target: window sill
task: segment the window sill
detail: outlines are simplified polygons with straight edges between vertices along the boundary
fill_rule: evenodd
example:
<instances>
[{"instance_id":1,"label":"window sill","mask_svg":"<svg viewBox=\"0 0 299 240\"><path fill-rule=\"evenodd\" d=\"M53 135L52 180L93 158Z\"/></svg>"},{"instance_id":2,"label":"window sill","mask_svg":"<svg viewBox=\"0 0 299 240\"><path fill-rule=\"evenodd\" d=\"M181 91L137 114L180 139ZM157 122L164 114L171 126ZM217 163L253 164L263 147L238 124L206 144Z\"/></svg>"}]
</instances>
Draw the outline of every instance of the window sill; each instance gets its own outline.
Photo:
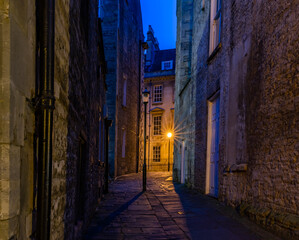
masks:
<instances>
[{"instance_id":1,"label":"window sill","mask_svg":"<svg viewBox=\"0 0 299 240\"><path fill-rule=\"evenodd\" d=\"M162 105L164 103L162 102L153 102L152 105Z\"/></svg>"},{"instance_id":2,"label":"window sill","mask_svg":"<svg viewBox=\"0 0 299 240\"><path fill-rule=\"evenodd\" d=\"M210 55L207 60L207 62L209 65L211 61L212 61L219 51L221 49L222 45L220 42Z\"/></svg>"}]
</instances>

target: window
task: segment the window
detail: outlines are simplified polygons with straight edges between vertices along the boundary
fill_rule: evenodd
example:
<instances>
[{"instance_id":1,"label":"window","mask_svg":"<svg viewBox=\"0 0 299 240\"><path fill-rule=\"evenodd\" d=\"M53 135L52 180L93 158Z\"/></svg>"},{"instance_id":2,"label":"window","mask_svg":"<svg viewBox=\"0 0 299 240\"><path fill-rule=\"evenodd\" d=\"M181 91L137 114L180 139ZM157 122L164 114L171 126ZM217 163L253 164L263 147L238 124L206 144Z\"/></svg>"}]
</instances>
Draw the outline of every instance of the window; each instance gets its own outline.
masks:
<instances>
[{"instance_id":1,"label":"window","mask_svg":"<svg viewBox=\"0 0 299 240\"><path fill-rule=\"evenodd\" d=\"M125 106L126 106L127 91L127 80L125 77L124 81L123 90L123 98L122 105Z\"/></svg>"},{"instance_id":2,"label":"window","mask_svg":"<svg viewBox=\"0 0 299 240\"><path fill-rule=\"evenodd\" d=\"M161 103L162 101L162 96L163 86L161 85L156 85L155 84L154 89L153 93L154 91L153 102L156 103Z\"/></svg>"},{"instance_id":3,"label":"window","mask_svg":"<svg viewBox=\"0 0 299 240\"><path fill-rule=\"evenodd\" d=\"M161 126L162 116L160 115L158 116L153 116L154 128L154 135L161 135Z\"/></svg>"},{"instance_id":4,"label":"window","mask_svg":"<svg viewBox=\"0 0 299 240\"><path fill-rule=\"evenodd\" d=\"M213 0L211 1L210 28L210 39L209 54L211 55L216 48L219 44L220 42L221 24L221 0Z\"/></svg>"},{"instance_id":5,"label":"window","mask_svg":"<svg viewBox=\"0 0 299 240\"><path fill-rule=\"evenodd\" d=\"M172 60L170 61L163 61L162 64L162 70L169 70L173 68L173 61Z\"/></svg>"},{"instance_id":6,"label":"window","mask_svg":"<svg viewBox=\"0 0 299 240\"><path fill-rule=\"evenodd\" d=\"M160 146L153 146L153 162L160 162L161 158L160 160L161 153L161 149Z\"/></svg>"},{"instance_id":7,"label":"window","mask_svg":"<svg viewBox=\"0 0 299 240\"><path fill-rule=\"evenodd\" d=\"M89 20L89 1L83 0L81 0L80 13L80 17L81 27L83 34L85 37L86 42L88 42L88 38Z\"/></svg>"},{"instance_id":8,"label":"window","mask_svg":"<svg viewBox=\"0 0 299 240\"><path fill-rule=\"evenodd\" d=\"M125 147L126 143L126 132L124 129L123 133L122 146L122 158L126 158L125 157L126 145Z\"/></svg>"}]
</instances>

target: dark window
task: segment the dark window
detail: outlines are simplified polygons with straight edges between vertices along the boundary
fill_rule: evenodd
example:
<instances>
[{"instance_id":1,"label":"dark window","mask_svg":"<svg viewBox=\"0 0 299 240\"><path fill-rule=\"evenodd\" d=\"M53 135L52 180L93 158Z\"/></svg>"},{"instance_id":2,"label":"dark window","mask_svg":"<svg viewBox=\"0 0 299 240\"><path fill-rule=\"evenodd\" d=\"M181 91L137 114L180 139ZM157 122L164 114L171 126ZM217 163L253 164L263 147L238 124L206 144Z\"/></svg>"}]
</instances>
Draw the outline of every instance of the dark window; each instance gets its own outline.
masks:
<instances>
[{"instance_id":1,"label":"dark window","mask_svg":"<svg viewBox=\"0 0 299 240\"><path fill-rule=\"evenodd\" d=\"M89 19L89 0L81 0L80 9L80 17L81 23L82 33L84 36L86 41L88 41L88 31L89 25L88 27Z\"/></svg>"}]
</instances>

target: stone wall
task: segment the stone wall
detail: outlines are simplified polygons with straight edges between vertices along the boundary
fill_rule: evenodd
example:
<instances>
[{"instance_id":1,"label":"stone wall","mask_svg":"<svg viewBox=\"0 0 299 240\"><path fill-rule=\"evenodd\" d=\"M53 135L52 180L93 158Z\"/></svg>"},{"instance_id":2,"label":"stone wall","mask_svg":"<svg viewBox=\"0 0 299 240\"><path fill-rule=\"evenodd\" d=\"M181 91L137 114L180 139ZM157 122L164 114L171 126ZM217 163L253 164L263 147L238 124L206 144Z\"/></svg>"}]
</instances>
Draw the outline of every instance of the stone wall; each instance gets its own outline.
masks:
<instances>
[{"instance_id":1,"label":"stone wall","mask_svg":"<svg viewBox=\"0 0 299 240\"><path fill-rule=\"evenodd\" d=\"M174 154L174 179L180 180L181 182L186 181L189 183L194 183L194 164L195 142L195 108L191 108L188 106L193 106L195 102L195 91L196 83L191 76L192 39L193 23L193 0L185 0L181 1L177 1L177 33L176 54L175 99L175 114L174 119L175 125L174 127L176 130L174 134L176 136ZM181 179L181 165L183 145L185 149L185 166L184 170L185 174L185 179Z\"/></svg>"},{"instance_id":2,"label":"stone wall","mask_svg":"<svg viewBox=\"0 0 299 240\"><path fill-rule=\"evenodd\" d=\"M28 239L31 233L33 193L33 144L34 122L34 113L26 99L30 99L34 96L35 73L35 6L34 1L5 1L0 2L0 239Z\"/></svg>"},{"instance_id":3,"label":"stone wall","mask_svg":"<svg viewBox=\"0 0 299 240\"><path fill-rule=\"evenodd\" d=\"M230 195L229 200L234 203L247 203L251 206L244 211L252 218L267 227L275 230L287 238L298 238L299 222L299 206L298 201L299 189L298 175L299 167L298 158L299 154L298 149L298 125L299 115L298 100L299 96L298 77L298 36L296 32L299 26L299 22L296 17L299 11L298 5L294 1L282 3L274 2L268 5L262 2L256 2L252 5L248 3L248 9L252 9L252 25L246 28L250 33L240 29L243 35L239 42L243 44L244 54L248 55L248 62L243 79L243 91L244 95L242 101L244 107L238 108L245 113L244 126L242 139L246 147L243 151L244 156L242 161L248 163L248 170L246 175L234 174L229 174L227 178L226 193L232 192L236 194ZM235 185L236 181L244 183L246 191L239 185ZM240 154L237 148L237 163L241 162L238 158ZM235 13L241 15L243 11ZM239 136L236 141L241 141Z\"/></svg>"},{"instance_id":4,"label":"stone wall","mask_svg":"<svg viewBox=\"0 0 299 240\"><path fill-rule=\"evenodd\" d=\"M141 49L141 44L143 40L143 36L140 1L138 0L120 1L118 5L113 1L103 1L103 33L105 48L105 54L107 57L108 67L107 82L108 88L107 101L109 112L109 116L114 121L109 133L110 138L109 147L109 164L111 176L116 176L136 171L137 158L136 151L137 153L138 129L138 117L139 85L143 69L141 65L142 54ZM122 102L126 91L126 103ZM114 13L107 13L111 11Z\"/></svg>"},{"instance_id":5,"label":"stone wall","mask_svg":"<svg viewBox=\"0 0 299 240\"><path fill-rule=\"evenodd\" d=\"M111 126L109 130L109 175L114 176L115 167L114 169L115 154L115 145L116 141L115 136L115 129L116 120L115 122L116 106L116 83L117 55L117 39L118 9L118 2L114 0L102 0L102 6L101 17L103 21L103 39L104 43L105 55L107 63L107 75L106 73L107 91L106 96L107 100L108 114L109 118L113 121Z\"/></svg>"},{"instance_id":6,"label":"stone wall","mask_svg":"<svg viewBox=\"0 0 299 240\"><path fill-rule=\"evenodd\" d=\"M98 184L100 175L98 136L99 138L99 120L101 101L100 89L103 85L98 77L98 69L99 62L97 50L98 42L97 0L87 2L83 1L70 1L70 42L68 96L69 101L67 123L67 138L66 185L66 206L64 214L64 220L65 224L64 235L64 239L80 239L83 230L87 227L96 207L99 194ZM83 203L83 213L79 210Z\"/></svg>"},{"instance_id":7,"label":"stone wall","mask_svg":"<svg viewBox=\"0 0 299 240\"><path fill-rule=\"evenodd\" d=\"M51 239L55 239L64 238L64 233L67 222L64 218L66 205L67 178L68 136L68 117L69 101L68 97L69 81L70 57L70 36L69 32L70 24L69 20L70 8L70 0L64 1L56 1L55 10L55 40L54 79L55 109L53 113L53 136L52 140L53 146L52 165L52 196L51 201L52 205L51 212Z\"/></svg>"},{"instance_id":8,"label":"stone wall","mask_svg":"<svg viewBox=\"0 0 299 240\"><path fill-rule=\"evenodd\" d=\"M99 42L97 10L97 0L89 1L88 8L82 9L81 1L64 1L56 1L55 10L55 50L54 80L55 108L53 115L53 150L52 155L53 165L52 174L51 239L80 239L82 232L89 223L98 201L99 193L99 185L103 184L103 164L99 164L99 114L103 115L103 104L105 104L105 92L104 71L98 70L99 64L98 46ZM36 71L38 67L35 60L36 48L36 10L34 1L1 1L0 7L0 97L0 239L29 239L32 232L32 224L34 173L34 106L31 100L35 97ZM84 185L84 215L79 221L75 217L78 206L76 202L78 195L78 163L80 138L86 142L86 153L83 160L86 164L81 172L85 172Z\"/></svg>"},{"instance_id":9,"label":"stone wall","mask_svg":"<svg viewBox=\"0 0 299 240\"><path fill-rule=\"evenodd\" d=\"M188 14L190 19L193 15L192 42L191 78L196 84L196 104L190 105L196 108L196 138L195 157L189 161L194 161L195 177L191 185L206 194L207 129L208 113L207 101L218 90L220 94L219 159L219 192L218 199L230 205L237 207L241 214L245 214L265 227L274 230L283 237L288 239L298 237L298 150L298 88L298 43L298 37L296 33L299 23L295 16L299 9L294 1L282 3L273 2L269 4L259 1L222 1L221 21L221 45L213 57L209 56L210 1L194 0L193 5L193 14ZM178 15L178 46L183 44L181 27L187 17ZM177 76L180 72L179 68L182 61L178 57ZM178 1L178 14L180 13L180 6L186 1ZM187 109L179 114L186 114L191 110ZM187 130L192 131L191 127L186 122ZM180 105L176 103L176 114ZM175 160L175 164L180 164L179 160ZM176 90L181 88L177 85Z\"/></svg>"}]
</instances>

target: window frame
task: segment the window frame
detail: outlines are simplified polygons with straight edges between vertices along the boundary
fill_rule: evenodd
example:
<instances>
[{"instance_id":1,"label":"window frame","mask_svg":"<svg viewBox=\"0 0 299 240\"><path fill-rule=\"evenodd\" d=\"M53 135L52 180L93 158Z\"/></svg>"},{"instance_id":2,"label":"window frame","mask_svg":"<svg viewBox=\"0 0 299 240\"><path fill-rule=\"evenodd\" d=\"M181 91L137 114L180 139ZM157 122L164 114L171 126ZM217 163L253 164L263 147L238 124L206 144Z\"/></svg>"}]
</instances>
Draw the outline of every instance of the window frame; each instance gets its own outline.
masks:
<instances>
[{"instance_id":1,"label":"window frame","mask_svg":"<svg viewBox=\"0 0 299 240\"><path fill-rule=\"evenodd\" d=\"M173 68L173 60L169 60L167 61L162 61L161 64L161 70L172 70ZM165 65L168 64L169 62L169 67L166 68Z\"/></svg>"},{"instance_id":2,"label":"window frame","mask_svg":"<svg viewBox=\"0 0 299 240\"><path fill-rule=\"evenodd\" d=\"M163 103L163 85L161 84L157 84L153 86L153 92L152 90L153 94L153 98L152 98L153 100L151 101L155 104L159 103ZM157 94L161 95L160 96L159 98L161 99L160 101L156 101L157 97L156 98ZM160 92L156 92L156 88L158 87L162 87L161 88Z\"/></svg>"},{"instance_id":3,"label":"window frame","mask_svg":"<svg viewBox=\"0 0 299 240\"><path fill-rule=\"evenodd\" d=\"M162 114L156 114L152 116L153 126L153 135L156 136L161 136L162 134ZM158 122L154 120L157 118L161 118L160 119ZM161 124L155 124L159 122Z\"/></svg>"},{"instance_id":4,"label":"window frame","mask_svg":"<svg viewBox=\"0 0 299 240\"><path fill-rule=\"evenodd\" d=\"M152 161L155 162L161 162L161 146L159 145L155 145L157 146L153 146L153 157Z\"/></svg>"},{"instance_id":5,"label":"window frame","mask_svg":"<svg viewBox=\"0 0 299 240\"><path fill-rule=\"evenodd\" d=\"M214 55L216 50L217 51L220 48L221 44L221 24L222 18L221 14L222 8L222 0L211 0L210 19L210 28L209 47L209 55L210 57Z\"/></svg>"}]
</instances>

